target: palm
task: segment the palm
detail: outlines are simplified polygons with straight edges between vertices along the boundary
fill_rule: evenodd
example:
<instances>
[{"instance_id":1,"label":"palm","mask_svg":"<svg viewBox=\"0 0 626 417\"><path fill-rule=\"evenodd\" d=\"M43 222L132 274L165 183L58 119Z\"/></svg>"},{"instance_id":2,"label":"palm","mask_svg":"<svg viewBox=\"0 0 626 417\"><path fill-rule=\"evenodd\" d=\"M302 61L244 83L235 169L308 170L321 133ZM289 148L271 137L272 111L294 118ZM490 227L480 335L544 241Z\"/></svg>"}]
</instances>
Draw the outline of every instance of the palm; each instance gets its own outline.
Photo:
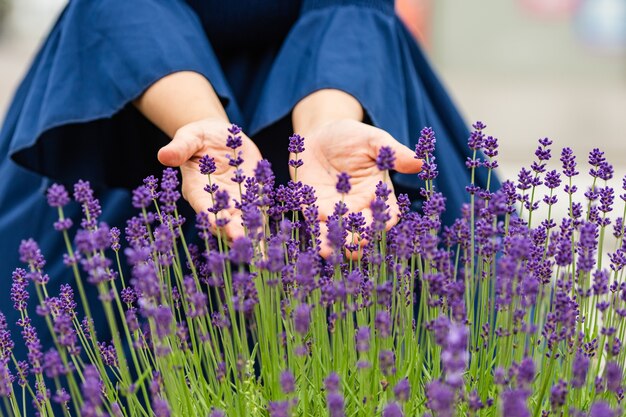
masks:
<instances>
[{"instance_id":1,"label":"palm","mask_svg":"<svg viewBox=\"0 0 626 417\"><path fill-rule=\"evenodd\" d=\"M221 120L204 120L187 125L178 131L173 141L159 152L159 160L167 165L180 166L182 177L182 194L196 212L204 211L213 206L213 197L203 189L208 182L207 176L200 173L199 161L202 156L209 155L215 159L216 171L210 175L211 183L228 192L231 199L231 207L222 216L232 219L226 227L226 232L229 238L233 238L243 235L243 228L241 224L241 213L235 209L232 203L233 198L240 199L240 189L238 184L232 181L235 169L229 165L227 155L233 155L233 150L226 146L227 130L231 125ZM242 152L241 156L244 161L241 167L245 175L252 175L255 166L261 159L261 155L257 147L248 137L241 133L243 144L236 150Z\"/></svg>"}]
</instances>

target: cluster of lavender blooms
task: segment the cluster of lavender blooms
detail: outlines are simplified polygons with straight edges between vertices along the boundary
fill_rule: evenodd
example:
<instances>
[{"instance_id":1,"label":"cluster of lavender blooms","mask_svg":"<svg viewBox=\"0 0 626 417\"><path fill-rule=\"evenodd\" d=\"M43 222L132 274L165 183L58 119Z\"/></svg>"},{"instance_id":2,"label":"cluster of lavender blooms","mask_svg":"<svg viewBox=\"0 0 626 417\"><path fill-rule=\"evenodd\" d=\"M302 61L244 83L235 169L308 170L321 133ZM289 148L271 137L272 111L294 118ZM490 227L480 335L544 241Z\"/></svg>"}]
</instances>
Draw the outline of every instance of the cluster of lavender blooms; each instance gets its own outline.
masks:
<instances>
[{"instance_id":1,"label":"cluster of lavender blooms","mask_svg":"<svg viewBox=\"0 0 626 417\"><path fill-rule=\"evenodd\" d=\"M614 172L600 151L594 149L589 158L593 183L581 202L573 179L579 174L573 152L566 148L561 153L562 170L548 170L552 141L541 139L532 165L496 191L468 184L469 202L453 225L441 226L446 197L433 186L437 175L434 131L423 129L416 147L416 158L423 160L423 212L411 212L408 196L398 195L399 223L388 230L389 210L386 177L395 164L392 150L382 147L377 160L381 178L370 206L374 218L370 224L339 200L326 224L332 253L326 261L319 256L321 232L314 188L295 181L276 186L269 162L259 161L253 176L246 177L241 169L240 129L232 127L228 133L229 158L241 195L230 196L211 181L216 162L208 155L198 161L214 205L197 216L193 235L183 233L184 218L178 213L179 183L176 170L166 169L161 179L149 176L131 197L138 214L127 221L124 233L97 220L102 208L86 181L75 184L73 197L84 215L76 229L62 210L71 201L67 189L55 184L48 191L48 203L60 213L54 226L68 248L64 261L74 276L74 284L52 289L43 254L34 240L24 240L18 251L25 266L14 271L11 295L23 341L11 341L7 320L0 316L0 391L4 416L26 416L29 401L40 416L65 415L126 417L213 416L385 416L580 416L607 417L621 415L623 409L626 317L624 217L610 220L616 192L606 184ZM498 141L484 133L485 126L478 121L467 143L474 154L466 163L473 179L477 169L495 170ZM230 218L222 214L232 206L241 210L246 235L229 242L223 230ZM44 348L30 319L34 314L43 317L55 343ZM295 134L291 139L292 167L299 168L305 140ZM336 191L345 197L350 191L350 176L339 173ZM563 219L552 218L552 210L560 197L570 213ZM86 285L96 286L100 303L87 297ZM603 246L609 232L616 238L613 252ZM35 309L28 307L30 293L36 294ZM94 310L101 310L103 319L94 322ZM15 359L25 346L27 360Z\"/></svg>"}]
</instances>

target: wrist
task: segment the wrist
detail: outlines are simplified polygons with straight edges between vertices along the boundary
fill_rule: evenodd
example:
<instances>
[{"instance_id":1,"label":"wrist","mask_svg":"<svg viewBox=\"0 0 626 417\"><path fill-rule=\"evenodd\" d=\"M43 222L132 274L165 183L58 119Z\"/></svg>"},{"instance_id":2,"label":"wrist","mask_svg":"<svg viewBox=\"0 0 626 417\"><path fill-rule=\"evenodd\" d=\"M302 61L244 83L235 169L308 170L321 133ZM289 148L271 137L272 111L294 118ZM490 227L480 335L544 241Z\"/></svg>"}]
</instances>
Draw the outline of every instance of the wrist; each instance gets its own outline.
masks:
<instances>
[{"instance_id":1,"label":"wrist","mask_svg":"<svg viewBox=\"0 0 626 417\"><path fill-rule=\"evenodd\" d=\"M219 98L211 85L205 77L195 72L184 71L167 75L156 82L145 91L139 98L134 101L134 105L150 120L172 138L177 130L186 125L205 119L220 119L227 123L228 118Z\"/></svg>"},{"instance_id":2,"label":"wrist","mask_svg":"<svg viewBox=\"0 0 626 417\"><path fill-rule=\"evenodd\" d=\"M364 111L357 99L347 93L340 90L328 89L323 89L315 92L306 97L296 104L292 113L292 121L294 132L306 137L308 133L318 128L333 122L341 120L347 120L362 121L364 117Z\"/></svg>"}]
</instances>

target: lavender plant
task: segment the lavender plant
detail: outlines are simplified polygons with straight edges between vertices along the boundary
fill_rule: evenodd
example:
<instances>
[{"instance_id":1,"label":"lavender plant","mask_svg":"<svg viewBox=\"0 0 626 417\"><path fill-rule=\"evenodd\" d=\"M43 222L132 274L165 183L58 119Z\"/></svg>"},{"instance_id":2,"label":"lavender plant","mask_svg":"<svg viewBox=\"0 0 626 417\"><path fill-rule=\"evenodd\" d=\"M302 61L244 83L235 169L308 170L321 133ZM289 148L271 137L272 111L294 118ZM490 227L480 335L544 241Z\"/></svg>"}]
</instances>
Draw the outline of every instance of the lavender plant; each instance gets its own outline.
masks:
<instances>
[{"instance_id":1,"label":"lavender plant","mask_svg":"<svg viewBox=\"0 0 626 417\"><path fill-rule=\"evenodd\" d=\"M196 216L196 236L184 235L178 207L178 172L166 168L161 179L150 176L131 195L138 215L128 220L124 233L99 221L100 205L87 181L75 183L73 196L84 212L77 231L62 209L71 202L67 189L55 184L47 191L48 203L60 216L54 226L67 248L64 261L74 277L74 284L50 289L45 259L34 239L24 240L18 250L24 266L14 271L11 295L23 341L11 341L9 323L0 315L0 415L27 416L29 401L39 416L147 416L436 416L616 416L622 413L626 303L624 223L625 212L613 222L614 249L605 247L616 192L607 184L614 172L599 149L588 156L593 184L580 201L573 179L578 173L575 157L568 147L561 152L562 170L548 170L552 141L541 139L530 169L522 169L517 181L505 181L499 190L482 189L474 183L476 169L497 169L498 141L484 133L486 126L478 121L467 143L474 155L466 161L473 181L467 187L470 202L453 225L441 227L446 198L436 188L435 132L423 128L416 147L416 158L423 160L423 213L411 212L407 195L398 196L399 223L390 229L386 174L394 165L393 151L383 147L377 159L381 180L371 203L372 221L367 225L363 213L350 213L341 199L327 222L327 237L332 253L326 261L320 258L321 231L314 189L295 180L277 187L268 161L260 161L252 177L246 177L241 168L239 127L230 128L227 142L239 194L233 197L210 181L216 164L208 154L198 161L214 205ZM246 235L229 243L222 228L230 221L224 213L232 205L241 210ZM43 317L54 344L44 349L31 319L34 313ZM295 134L290 142L296 176L305 140ZM338 195L350 193L350 175L337 175ZM552 216L561 196L569 214L561 220ZM87 296L87 284L98 289L100 306ZM105 323L95 323L92 310L102 309ZM34 287L35 308L29 307L29 287ZM17 360L25 347L27 361Z\"/></svg>"}]
</instances>

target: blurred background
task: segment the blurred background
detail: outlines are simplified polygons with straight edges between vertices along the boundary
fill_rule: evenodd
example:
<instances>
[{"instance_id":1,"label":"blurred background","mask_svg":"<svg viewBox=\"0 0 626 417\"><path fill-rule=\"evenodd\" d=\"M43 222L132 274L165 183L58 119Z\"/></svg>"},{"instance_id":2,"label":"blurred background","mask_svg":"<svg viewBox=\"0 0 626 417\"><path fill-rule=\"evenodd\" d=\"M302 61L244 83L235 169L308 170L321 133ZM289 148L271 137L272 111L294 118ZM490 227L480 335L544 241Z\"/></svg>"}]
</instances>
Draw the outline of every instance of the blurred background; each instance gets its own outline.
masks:
<instances>
[{"instance_id":1,"label":"blurred background","mask_svg":"<svg viewBox=\"0 0 626 417\"><path fill-rule=\"evenodd\" d=\"M400 14L423 44L450 93L468 121L483 120L487 125L489 134L499 137L501 145L501 174L505 177L513 177L521 166L530 164L538 138L549 137L554 140L556 149L571 145L581 162L586 160L586 154L593 146L602 148L616 168L616 175L624 175L626 169L626 0L483 0L479 2L464 2L456 0L397 0L397 7ZM66 2L62 0L0 0L0 114L4 115L13 92L24 73L34 53Z\"/></svg>"}]
</instances>

